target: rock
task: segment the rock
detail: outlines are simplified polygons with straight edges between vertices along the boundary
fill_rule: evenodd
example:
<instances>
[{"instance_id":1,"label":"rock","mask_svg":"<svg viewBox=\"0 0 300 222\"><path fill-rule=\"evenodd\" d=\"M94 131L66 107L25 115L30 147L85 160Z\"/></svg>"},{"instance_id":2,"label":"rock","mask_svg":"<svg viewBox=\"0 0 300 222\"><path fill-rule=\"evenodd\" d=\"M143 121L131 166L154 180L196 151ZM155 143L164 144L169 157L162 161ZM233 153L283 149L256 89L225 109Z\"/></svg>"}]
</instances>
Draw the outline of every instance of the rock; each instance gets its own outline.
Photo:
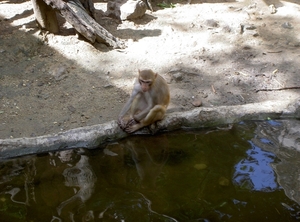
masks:
<instances>
[{"instance_id":1,"label":"rock","mask_svg":"<svg viewBox=\"0 0 300 222\"><path fill-rule=\"evenodd\" d=\"M202 101L199 99L194 99L192 103L192 105L196 107L200 107L202 105Z\"/></svg>"},{"instance_id":2,"label":"rock","mask_svg":"<svg viewBox=\"0 0 300 222\"><path fill-rule=\"evenodd\" d=\"M220 177L219 180L219 185L224 186L229 186L230 182L227 178L223 177Z\"/></svg>"},{"instance_id":3,"label":"rock","mask_svg":"<svg viewBox=\"0 0 300 222\"><path fill-rule=\"evenodd\" d=\"M250 25L246 24L245 26L244 24L244 29L247 30L255 30L256 28L256 26L252 25Z\"/></svg>"},{"instance_id":4,"label":"rock","mask_svg":"<svg viewBox=\"0 0 300 222\"><path fill-rule=\"evenodd\" d=\"M293 29L293 26L288 22L286 22L282 24L282 27L288 29Z\"/></svg>"},{"instance_id":5,"label":"rock","mask_svg":"<svg viewBox=\"0 0 300 222\"><path fill-rule=\"evenodd\" d=\"M179 82L183 80L183 76L182 73L178 72L179 73L175 73L174 72L173 77L177 83L178 82Z\"/></svg>"},{"instance_id":6,"label":"rock","mask_svg":"<svg viewBox=\"0 0 300 222\"><path fill-rule=\"evenodd\" d=\"M269 4L269 9L271 14L275 14L277 12L276 8L272 3L270 6Z\"/></svg>"},{"instance_id":7,"label":"rock","mask_svg":"<svg viewBox=\"0 0 300 222\"><path fill-rule=\"evenodd\" d=\"M58 81L59 81L67 77L66 71L66 67L62 66L59 67L52 72L52 74L57 82Z\"/></svg>"},{"instance_id":8,"label":"rock","mask_svg":"<svg viewBox=\"0 0 300 222\"><path fill-rule=\"evenodd\" d=\"M248 9L255 9L257 7L257 3L254 3L250 5L249 4Z\"/></svg>"},{"instance_id":9,"label":"rock","mask_svg":"<svg viewBox=\"0 0 300 222\"><path fill-rule=\"evenodd\" d=\"M38 86L40 87L44 85L44 82L39 80L37 83L37 87Z\"/></svg>"},{"instance_id":10,"label":"rock","mask_svg":"<svg viewBox=\"0 0 300 222\"><path fill-rule=\"evenodd\" d=\"M256 26L248 24L240 24L241 29L241 33L243 33L249 30L255 30L256 28Z\"/></svg>"},{"instance_id":11,"label":"rock","mask_svg":"<svg viewBox=\"0 0 300 222\"><path fill-rule=\"evenodd\" d=\"M228 26L224 26L222 29L222 31L226 33L230 33L231 32L231 28Z\"/></svg>"},{"instance_id":12,"label":"rock","mask_svg":"<svg viewBox=\"0 0 300 222\"><path fill-rule=\"evenodd\" d=\"M242 24L240 25L241 29L241 34L251 35L255 37L259 36L259 35L256 29L256 26L247 24Z\"/></svg>"},{"instance_id":13,"label":"rock","mask_svg":"<svg viewBox=\"0 0 300 222\"><path fill-rule=\"evenodd\" d=\"M210 20L206 20L205 24L210 27L217 28L215 27L219 27L219 26L218 22L212 19L208 19Z\"/></svg>"},{"instance_id":14,"label":"rock","mask_svg":"<svg viewBox=\"0 0 300 222\"><path fill-rule=\"evenodd\" d=\"M107 4L107 11L105 12L105 16L116 18L122 20L139 18L145 14L147 7L145 3L141 0L110 0Z\"/></svg>"},{"instance_id":15,"label":"rock","mask_svg":"<svg viewBox=\"0 0 300 222\"><path fill-rule=\"evenodd\" d=\"M120 19L120 9L121 5L125 3L127 1L125 0L110 0L109 2L108 0L107 7L107 11L105 12L105 16L109 17L114 18Z\"/></svg>"},{"instance_id":16,"label":"rock","mask_svg":"<svg viewBox=\"0 0 300 222\"><path fill-rule=\"evenodd\" d=\"M68 109L71 113L75 113L76 109L76 108L71 105L70 105L67 107Z\"/></svg>"},{"instance_id":17,"label":"rock","mask_svg":"<svg viewBox=\"0 0 300 222\"><path fill-rule=\"evenodd\" d=\"M145 13L147 9L147 7L145 3L143 1L139 0L129 0L120 7L120 16L121 20L127 20L125 19L131 20L129 19L134 19L142 17Z\"/></svg>"},{"instance_id":18,"label":"rock","mask_svg":"<svg viewBox=\"0 0 300 222\"><path fill-rule=\"evenodd\" d=\"M207 168L207 165L203 163L199 163L201 164L196 164L195 163L194 168L198 170L202 170Z\"/></svg>"},{"instance_id":19,"label":"rock","mask_svg":"<svg viewBox=\"0 0 300 222\"><path fill-rule=\"evenodd\" d=\"M114 86L110 84L106 84L105 86L104 84L104 88L112 88Z\"/></svg>"}]
</instances>

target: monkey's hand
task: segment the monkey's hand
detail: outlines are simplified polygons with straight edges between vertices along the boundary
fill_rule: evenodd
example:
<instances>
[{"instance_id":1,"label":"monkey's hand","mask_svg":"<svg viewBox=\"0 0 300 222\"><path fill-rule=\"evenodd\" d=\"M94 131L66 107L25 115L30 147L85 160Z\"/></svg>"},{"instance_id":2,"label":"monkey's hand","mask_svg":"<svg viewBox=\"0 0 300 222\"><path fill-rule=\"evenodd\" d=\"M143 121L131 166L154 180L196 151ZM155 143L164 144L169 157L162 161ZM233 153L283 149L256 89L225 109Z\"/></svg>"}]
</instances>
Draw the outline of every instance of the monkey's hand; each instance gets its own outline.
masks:
<instances>
[{"instance_id":1,"label":"monkey's hand","mask_svg":"<svg viewBox=\"0 0 300 222\"><path fill-rule=\"evenodd\" d=\"M117 122L117 123L122 130L125 131L126 128L128 124L128 122L123 120L122 118L119 118Z\"/></svg>"},{"instance_id":2,"label":"monkey's hand","mask_svg":"<svg viewBox=\"0 0 300 222\"><path fill-rule=\"evenodd\" d=\"M127 122L126 128L127 128L140 122L138 122L138 121L133 118L129 118L131 119Z\"/></svg>"}]
</instances>

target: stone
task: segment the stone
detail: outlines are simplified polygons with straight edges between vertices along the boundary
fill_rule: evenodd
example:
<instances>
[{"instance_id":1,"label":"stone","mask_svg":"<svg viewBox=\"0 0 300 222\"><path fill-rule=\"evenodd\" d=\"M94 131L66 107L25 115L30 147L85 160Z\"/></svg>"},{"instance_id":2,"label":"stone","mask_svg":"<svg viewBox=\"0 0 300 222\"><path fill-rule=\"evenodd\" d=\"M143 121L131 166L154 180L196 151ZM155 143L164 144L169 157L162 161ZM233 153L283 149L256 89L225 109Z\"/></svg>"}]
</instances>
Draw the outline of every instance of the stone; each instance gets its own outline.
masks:
<instances>
[{"instance_id":1,"label":"stone","mask_svg":"<svg viewBox=\"0 0 300 222\"><path fill-rule=\"evenodd\" d=\"M130 0L120 6L120 16L121 20L127 20L134 19L142 17L145 13L147 9L147 7L145 3L143 1L139 0Z\"/></svg>"},{"instance_id":2,"label":"stone","mask_svg":"<svg viewBox=\"0 0 300 222\"><path fill-rule=\"evenodd\" d=\"M112 1L108 1L107 6L107 11L105 12L105 16L109 17L114 18L120 19L120 10L121 4L122 6L125 2L126 4L126 0L110 0Z\"/></svg>"},{"instance_id":3,"label":"stone","mask_svg":"<svg viewBox=\"0 0 300 222\"><path fill-rule=\"evenodd\" d=\"M198 170L202 170L207 168L207 165L203 163L199 163L201 164L196 164L195 163L194 168Z\"/></svg>"},{"instance_id":4,"label":"stone","mask_svg":"<svg viewBox=\"0 0 300 222\"><path fill-rule=\"evenodd\" d=\"M145 14L147 7L145 3L141 0L109 0L107 4L107 10L104 15L112 18L116 18L122 20L126 20L135 19L141 17Z\"/></svg>"},{"instance_id":5,"label":"stone","mask_svg":"<svg viewBox=\"0 0 300 222\"><path fill-rule=\"evenodd\" d=\"M210 27L215 28L219 27L219 26L218 22L213 19L209 19L207 20L206 20L205 24Z\"/></svg>"},{"instance_id":6,"label":"stone","mask_svg":"<svg viewBox=\"0 0 300 222\"><path fill-rule=\"evenodd\" d=\"M282 25L283 28L289 29L293 29L293 26L288 22L284 22Z\"/></svg>"},{"instance_id":7,"label":"stone","mask_svg":"<svg viewBox=\"0 0 300 222\"><path fill-rule=\"evenodd\" d=\"M202 105L202 101L201 100L196 98L196 100L195 98L192 102L192 105L196 107L200 107Z\"/></svg>"},{"instance_id":8,"label":"stone","mask_svg":"<svg viewBox=\"0 0 300 222\"><path fill-rule=\"evenodd\" d=\"M277 10L274 4L270 4L272 5L269 5L269 9L271 14L275 14L277 11Z\"/></svg>"}]
</instances>

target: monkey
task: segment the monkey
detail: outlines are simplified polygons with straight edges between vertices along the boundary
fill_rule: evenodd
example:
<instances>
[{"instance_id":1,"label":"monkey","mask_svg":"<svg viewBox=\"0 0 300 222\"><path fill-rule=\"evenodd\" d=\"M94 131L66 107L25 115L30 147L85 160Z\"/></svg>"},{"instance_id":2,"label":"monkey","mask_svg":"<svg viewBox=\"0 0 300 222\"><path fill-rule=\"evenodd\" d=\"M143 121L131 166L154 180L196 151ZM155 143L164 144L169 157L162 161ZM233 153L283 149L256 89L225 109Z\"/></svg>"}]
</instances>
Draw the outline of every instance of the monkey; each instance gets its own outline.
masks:
<instances>
[{"instance_id":1,"label":"monkey","mask_svg":"<svg viewBox=\"0 0 300 222\"><path fill-rule=\"evenodd\" d=\"M165 79L159 74L154 72L150 69L145 69L143 70L138 70L138 77L134 83L132 92L130 97L119 114L118 123L121 129L128 133L132 133L159 120L162 120L164 116L170 101L170 93L169 88ZM129 120L125 120L125 116L130 109L130 116Z\"/></svg>"}]
</instances>

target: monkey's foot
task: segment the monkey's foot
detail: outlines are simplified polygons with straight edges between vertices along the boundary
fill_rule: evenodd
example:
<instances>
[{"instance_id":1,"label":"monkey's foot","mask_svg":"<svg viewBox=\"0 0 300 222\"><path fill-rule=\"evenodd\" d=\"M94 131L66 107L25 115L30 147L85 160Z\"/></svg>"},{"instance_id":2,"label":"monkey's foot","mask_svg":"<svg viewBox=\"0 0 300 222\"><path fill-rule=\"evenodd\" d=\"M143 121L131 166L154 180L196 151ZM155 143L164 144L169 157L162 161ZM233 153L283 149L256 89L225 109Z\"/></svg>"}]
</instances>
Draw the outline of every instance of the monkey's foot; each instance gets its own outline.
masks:
<instances>
[{"instance_id":1,"label":"monkey's foot","mask_svg":"<svg viewBox=\"0 0 300 222\"><path fill-rule=\"evenodd\" d=\"M128 133L131 133L137 130L134 126L139 124L140 123L135 120L136 119L130 118L129 120L123 119L118 119L117 123L122 130Z\"/></svg>"},{"instance_id":2,"label":"monkey's foot","mask_svg":"<svg viewBox=\"0 0 300 222\"><path fill-rule=\"evenodd\" d=\"M130 133L132 133L142 128L144 126L141 124L136 122L135 124L132 124L127 127L126 126L125 132Z\"/></svg>"}]
</instances>

